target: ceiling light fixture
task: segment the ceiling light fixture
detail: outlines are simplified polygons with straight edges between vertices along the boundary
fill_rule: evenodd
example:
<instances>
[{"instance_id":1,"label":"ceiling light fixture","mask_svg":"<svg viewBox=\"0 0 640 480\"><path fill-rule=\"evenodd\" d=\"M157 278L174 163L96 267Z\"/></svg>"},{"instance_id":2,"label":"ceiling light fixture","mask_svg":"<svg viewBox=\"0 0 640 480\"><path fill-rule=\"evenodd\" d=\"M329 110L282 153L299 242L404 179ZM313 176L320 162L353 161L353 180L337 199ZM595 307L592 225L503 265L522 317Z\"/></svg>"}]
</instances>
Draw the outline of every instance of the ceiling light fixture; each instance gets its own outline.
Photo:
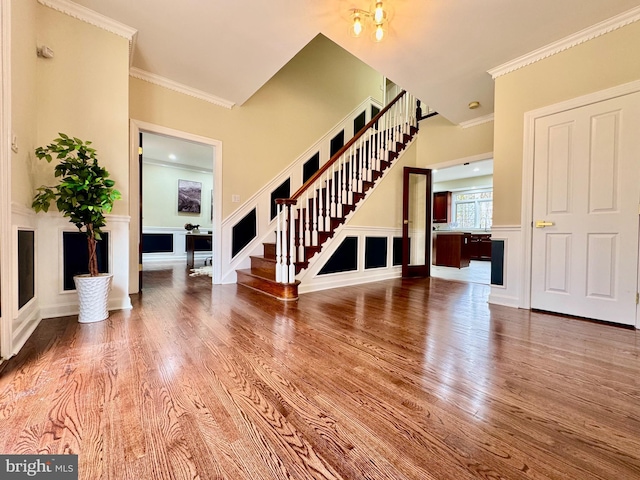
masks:
<instances>
[{"instance_id":1,"label":"ceiling light fixture","mask_svg":"<svg viewBox=\"0 0 640 480\"><path fill-rule=\"evenodd\" d=\"M351 35L355 37L360 37L361 35L368 27L367 23L371 23L373 30L373 39L376 43L382 41L386 33L387 11L384 9L382 1L376 1L373 11L358 9L350 9L352 23L350 30Z\"/></svg>"},{"instance_id":2,"label":"ceiling light fixture","mask_svg":"<svg viewBox=\"0 0 640 480\"><path fill-rule=\"evenodd\" d=\"M476 109L480 106L480 102L478 101L473 101L469 103L468 106L469 109Z\"/></svg>"}]
</instances>

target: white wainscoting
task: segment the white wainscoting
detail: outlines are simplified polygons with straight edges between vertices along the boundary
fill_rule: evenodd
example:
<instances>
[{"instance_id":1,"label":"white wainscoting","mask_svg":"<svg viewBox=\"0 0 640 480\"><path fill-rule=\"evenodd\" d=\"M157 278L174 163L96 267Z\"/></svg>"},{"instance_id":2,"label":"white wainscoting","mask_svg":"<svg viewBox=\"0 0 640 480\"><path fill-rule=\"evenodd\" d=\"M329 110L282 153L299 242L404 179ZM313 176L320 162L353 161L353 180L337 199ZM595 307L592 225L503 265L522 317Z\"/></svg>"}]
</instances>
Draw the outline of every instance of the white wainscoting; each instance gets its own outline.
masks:
<instances>
[{"instance_id":1,"label":"white wainscoting","mask_svg":"<svg viewBox=\"0 0 640 480\"><path fill-rule=\"evenodd\" d=\"M382 227L367 227L343 225L326 245L322 252L318 254L311 260L309 268L298 276L302 282L299 288L299 293L306 293L334 288L392 279L401 277L401 265L393 266L393 238L402 236L402 228ZM345 237L358 237L358 253L357 270L353 271L319 275L319 272L334 252L341 244ZM365 269L365 237L387 237L387 261L385 267Z\"/></svg>"},{"instance_id":2,"label":"white wainscoting","mask_svg":"<svg viewBox=\"0 0 640 480\"><path fill-rule=\"evenodd\" d=\"M39 294L41 315L45 318L73 315L78 314L78 302L75 290L63 290L63 232L74 232L78 231L68 220L58 213L38 214L38 229L37 242L38 270L37 287ZM130 217L117 215L106 215L107 225L102 230L109 233L109 272L113 274L112 288L109 299L109 310L128 309L132 308L131 301L128 294L129 288L129 227Z\"/></svg>"},{"instance_id":3,"label":"white wainscoting","mask_svg":"<svg viewBox=\"0 0 640 480\"><path fill-rule=\"evenodd\" d=\"M12 203L11 207L12 213L12 254L11 276L14 286L11 293L14 297L13 302L7 302L13 307L11 332L12 356L17 353L38 325L42 317L41 315L37 281L39 272L38 239L37 219L34 211L22 205ZM19 230L34 231L34 297L18 310L18 244L17 239Z\"/></svg>"},{"instance_id":4,"label":"white wainscoting","mask_svg":"<svg viewBox=\"0 0 640 480\"><path fill-rule=\"evenodd\" d=\"M143 264L164 263L184 263L186 266L186 238L187 232L184 228L170 227L143 227L143 234L152 234L156 233L173 235L173 252L143 253ZM195 266L202 266L205 260L212 257L212 251L195 252ZM207 233L212 230L205 227L200 229L200 233Z\"/></svg>"},{"instance_id":5,"label":"white wainscoting","mask_svg":"<svg viewBox=\"0 0 640 480\"><path fill-rule=\"evenodd\" d=\"M521 275L521 266L520 262L522 247L522 242L521 225L498 226L493 225L491 229L491 240L500 240L504 242L503 285L491 285L491 291L489 297L489 303L517 308L521 306L521 287L520 283Z\"/></svg>"}]
</instances>

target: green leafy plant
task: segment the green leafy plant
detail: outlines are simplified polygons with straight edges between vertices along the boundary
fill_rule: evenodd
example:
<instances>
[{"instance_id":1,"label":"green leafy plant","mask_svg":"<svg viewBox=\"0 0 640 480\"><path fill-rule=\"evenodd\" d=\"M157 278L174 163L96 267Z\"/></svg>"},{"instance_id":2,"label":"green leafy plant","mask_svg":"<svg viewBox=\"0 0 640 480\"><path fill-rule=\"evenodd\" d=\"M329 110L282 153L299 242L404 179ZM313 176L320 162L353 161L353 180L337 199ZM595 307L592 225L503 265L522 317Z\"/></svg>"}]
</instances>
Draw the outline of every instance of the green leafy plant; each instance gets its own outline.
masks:
<instances>
[{"instance_id":1,"label":"green leafy plant","mask_svg":"<svg viewBox=\"0 0 640 480\"><path fill-rule=\"evenodd\" d=\"M45 159L50 163L55 156L58 162L55 168L55 177L60 179L57 185L38 187L31 207L37 212L41 211L48 212L51 202L55 201L57 209L87 237L89 260L88 270L91 276L98 276L98 268L96 250L96 242L101 239L101 228L105 226L105 213L111 212L114 202L121 197L120 191L114 189L115 182L109 178L107 170L99 166L95 149L90 147L91 143L59 132L59 137L47 146L36 148L35 155L40 159Z\"/></svg>"}]
</instances>

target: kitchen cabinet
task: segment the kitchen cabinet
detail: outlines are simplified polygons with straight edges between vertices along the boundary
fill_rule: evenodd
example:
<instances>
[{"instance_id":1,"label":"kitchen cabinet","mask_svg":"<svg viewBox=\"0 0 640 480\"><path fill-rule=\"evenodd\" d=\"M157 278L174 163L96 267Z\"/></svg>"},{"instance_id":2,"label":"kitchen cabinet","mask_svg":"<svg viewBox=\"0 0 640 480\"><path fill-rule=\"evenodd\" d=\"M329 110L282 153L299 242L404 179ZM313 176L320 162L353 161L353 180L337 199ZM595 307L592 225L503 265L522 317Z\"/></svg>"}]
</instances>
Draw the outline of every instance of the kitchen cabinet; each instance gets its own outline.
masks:
<instances>
[{"instance_id":1,"label":"kitchen cabinet","mask_svg":"<svg viewBox=\"0 0 640 480\"><path fill-rule=\"evenodd\" d=\"M449 232L445 233L438 233L435 239L436 246L435 251L435 265L461 268L469 266L470 260L470 244L471 234L463 232Z\"/></svg>"},{"instance_id":2,"label":"kitchen cabinet","mask_svg":"<svg viewBox=\"0 0 640 480\"><path fill-rule=\"evenodd\" d=\"M433 198L433 206L432 219L433 223L449 223L451 220L451 192L446 191L444 192L440 192L434 193Z\"/></svg>"},{"instance_id":3,"label":"kitchen cabinet","mask_svg":"<svg viewBox=\"0 0 640 480\"><path fill-rule=\"evenodd\" d=\"M471 234L470 239L470 260L491 260L491 234Z\"/></svg>"}]
</instances>

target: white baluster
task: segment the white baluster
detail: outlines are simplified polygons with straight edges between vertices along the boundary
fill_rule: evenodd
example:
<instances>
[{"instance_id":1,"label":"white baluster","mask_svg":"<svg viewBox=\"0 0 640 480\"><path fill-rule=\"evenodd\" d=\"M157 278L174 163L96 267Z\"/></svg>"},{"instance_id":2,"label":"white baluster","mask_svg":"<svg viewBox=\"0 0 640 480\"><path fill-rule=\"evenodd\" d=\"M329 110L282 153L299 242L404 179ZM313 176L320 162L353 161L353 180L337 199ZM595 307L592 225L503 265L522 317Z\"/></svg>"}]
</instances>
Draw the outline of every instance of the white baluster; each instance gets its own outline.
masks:
<instances>
[{"instance_id":1,"label":"white baluster","mask_svg":"<svg viewBox=\"0 0 640 480\"><path fill-rule=\"evenodd\" d=\"M298 258L303 258L304 254L304 227L302 215L302 211L299 206L296 206L298 222Z\"/></svg>"},{"instance_id":2,"label":"white baluster","mask_svg":"<svg viewBox=\"0 0 640 480\"><path fill-rule=\"evenodd\" d=\"M282 258L281 253L282 249L281 226L282 208L282 204L277 204L276 229L276 282L282 282L282 273L281 269L282 263Z\"/></svg>"},{"instance_id":3,"label":"white baluster","mask_svg":"<svg viewBox=\"0 0 640 480\"><path fill-rule=\"evenodd\" d=\"M294 246L294 227L293 216L290 210L290 220L291 224L289 230L290 233L289 238L290 243L288 269L288 273L287 275L288 279L288 283L293 283L295 280L295 269Z\"/></svg>"},{"instance_id":4,"label":"white baluster","mask_svg":"<svg viewBox=\"0 0 640 480\"><path fill-rule=\"evenodd\" d=\"M347 202L349 205L353 205L353 200L354 200L353 196L355 171L355 157L357 149L354 148L354 144L350 149L350 154L348 160L349 170L348 189Z\"/></svg>"},{"instance_id":5,"label":"white baluster","mask_svg":"<svg viewBox=\"0 0 640 480\"><path fill-rule=\"evenodd\" d=\"M313 202L313 210L312 241L312 246L318 246L318 218L319 214L318 207L318 197L320 196L321 201L321 195L319 190L314 189Z\"/></svg>"},{"instance_id":6,"label":"white baluster","mask_svg":"<svg viewBox=\"0 0 640 480\"><path fill-rule=\"evenodd\" d=\"M324 212L325 214L325 222L324 231L329 231L330 227L331 204L330 199L331 191L331 186L328 177L328 171L324 175L324 180L326 187L326 199Z\"/></svg>"},{"instance_id":7,"label":"white baluster","mask_svg":"<svg viewBox=\"0 0 640 480\"><path fill-rule=\"evenodd\" d=\"M337 184L335 176L335 163L331 165L331 176L328 182L331 192L330 217L336 217L337 203L336 205L337 197L336 199L337 188Z\"/></svg>"},{"instance_id":8,"label":"white baluster","mask_svg":"<svg viewBox=\"0 0 640 480\"><path fill-rule=\"evenodd\" d=\"M344 191L343 179L342 156L340 156L337 161L338 177L336 196L337 205L336 208L336 217L341 217L343 211L342 207L343 201L343 189Z\"/></svg>"},{"instance_id":9,"label":"white baluster","mask_svg":"<svg viewBox=\"0 0 640 480\"><path fill-rule=\"evenodd\" d=\"M310 213L309 196L309 191L307 190L304 203L304 209L301 211L305 212L304 214L305 226L304 245L307 246L311 244L310 220L310 216L311 212Z\"/></svg>"},{"instance_id":10,"label":"white baluster","mask_svg":"<svg viewBox=\"0 0 640 480\"><path fill-rule=\"evenodd\" d=\"M318 213L317 217L318 231L324 231L324 196L322 193L322 182L319 181L315 183L318 187L318 191L317 195L318 199Z\"/></svg>"}]
</instances>

